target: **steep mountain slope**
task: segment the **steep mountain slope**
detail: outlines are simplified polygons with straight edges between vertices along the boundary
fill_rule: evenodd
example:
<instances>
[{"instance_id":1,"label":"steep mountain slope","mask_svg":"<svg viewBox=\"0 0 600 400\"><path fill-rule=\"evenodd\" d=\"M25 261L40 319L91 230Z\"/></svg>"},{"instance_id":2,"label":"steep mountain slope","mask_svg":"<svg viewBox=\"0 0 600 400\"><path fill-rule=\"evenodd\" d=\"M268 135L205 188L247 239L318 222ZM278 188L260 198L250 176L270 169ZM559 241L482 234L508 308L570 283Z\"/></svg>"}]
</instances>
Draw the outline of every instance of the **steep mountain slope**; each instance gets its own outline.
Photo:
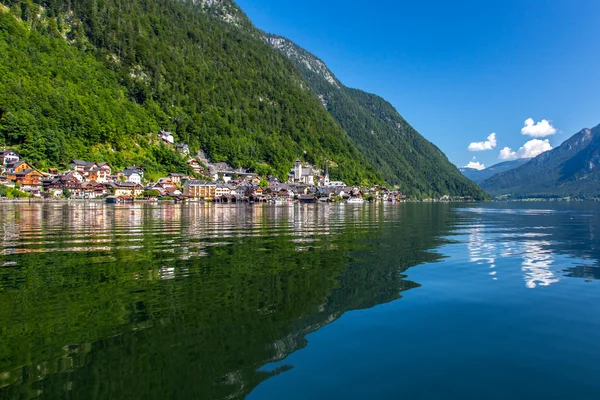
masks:
<instances>
[{"instance_id":1,"label":"steep mountain slope","mask_svg":"<svg viewBox=\"0 0 600 400\"><path fill-rule=\"evenodd\" d=\"M0 144L13 146L42 167L64 165L72 158L92 158L120 165L133 161L154 169L160 169L164 160L176 157L173 151L150 144L147 133L161 128L173 131L178 141L188 143L193 152L202 147L215 162L223 161L284 177L297 157L320 166L329 159L333 177L343 179L350 183L381 182L381 177L350 142L346 134L307 88L301 76L289 60L271 48L238 7L230 0L84 0L69 2L38 0L4 0L0 5Z\"/></svg>"},{"instance_id":2,"label":"steep mountain slope","mask_svg":"<svg viewBox=\"0 0 600 400\"><path fill-rule=\"evenodd\" d=\"M321 60L287 39L274 35L265 35L270 44L294 62L313 91L317 94L323 105L346 131L350 137L352 142L381 173L386 181L397 186L403 191L417 197L438 197L445 194L479 197L485 196L477 186L464 177L437 147L425 139L402 118L391 104L380 97L355 89L345 87L334 75Z\"/></svg>"},{"instance_id":3,"label":"steep mountain slope","mask_svg":"<svg viewBox=\"0 0 600 400\"><path fill-rule=\"evenodd\" d=\"M531 160L530 158L524 158L515 160L502 162L481 170L470 168L459 168L460 172L465 176L474 182L479 184L497 174L511 170L517 168Z\"/></svg>"},{"instance_id":4,"label":"steep mountain slope","mask_svg":"<svg viewBox=\"0 0 600 400\"><path fill-rule=\"evenodd\" d=\"M518 198L533 197L563 197L568 196L582 198L595 198L600 197L600 125L592 129L584 129L570 138L557 148L539 155L521 167L494 176L482 183L482 187L497 196L506 196Z\"/></svg>"}]
</instances>

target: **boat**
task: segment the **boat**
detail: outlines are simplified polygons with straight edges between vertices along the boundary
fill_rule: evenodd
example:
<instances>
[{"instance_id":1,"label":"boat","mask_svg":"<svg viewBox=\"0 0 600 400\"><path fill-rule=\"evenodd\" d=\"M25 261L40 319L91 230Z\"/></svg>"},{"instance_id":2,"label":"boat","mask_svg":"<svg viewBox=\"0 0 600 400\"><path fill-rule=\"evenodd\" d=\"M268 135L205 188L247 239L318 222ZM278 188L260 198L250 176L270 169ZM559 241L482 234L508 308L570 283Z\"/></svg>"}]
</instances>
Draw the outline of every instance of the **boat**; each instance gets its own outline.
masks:
<instances>
[{"instance_id":1,"label":"boat","mask_svg":"<svg viewBox=\"0 0 600 400\"><path fill-rule=\"evenodd\" d=\"M352 197L347 200L346 201L347 204L362 204L364 203L364 199L361 197Z\"/></svg>"}]
</instances>

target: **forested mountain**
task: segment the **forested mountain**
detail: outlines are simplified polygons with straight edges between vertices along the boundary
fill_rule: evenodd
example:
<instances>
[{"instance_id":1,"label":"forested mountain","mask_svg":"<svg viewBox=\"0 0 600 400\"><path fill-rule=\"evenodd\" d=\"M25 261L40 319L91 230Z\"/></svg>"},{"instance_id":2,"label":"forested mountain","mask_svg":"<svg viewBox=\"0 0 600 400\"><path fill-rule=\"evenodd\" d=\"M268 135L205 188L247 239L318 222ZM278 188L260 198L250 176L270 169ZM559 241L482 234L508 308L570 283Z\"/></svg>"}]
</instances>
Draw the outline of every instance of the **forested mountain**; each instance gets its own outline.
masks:
<instances>
[{"instance_id":1,"label":"forested mountain","mask_svg":"<svg viewBox=\"0 0 600 400\"><path fill-rule=\"evenodd\" d=\"M529 158L524 158L515 160L502 162L481 170L470 168L459 168L460 172L465 176L474 182L480 184L484 181L497 174L511 170L516 168L526 163L532 159Z\"/></svg>"},{"instance_id":2,"label":"forested mountain","mask_svg":"<svg viewBox=\"0 0 600 400\"><path fill-rule=\"evenodd\" d=\"M274 35L267 35L270 44L284 54L295 63L312 90L318 95L323 105L347 132L352 142L381 173L386 181L401 188L405 192L422 197L437 197L441 194L465 195L477 197L482 195L479 188L463 176L438 148L424 138L406 122L391 104L378 96L344 86L320 59L285 38Z\"/></svg>"},{"instance_id":3,"label":"forested mountain","mask_svg":"<svg viewBox=\"0 0 600 400\"><path fill-rule=\"evenodd\" d=\"M146 133L163 128L173 131L178 141L186 142L193 150L204 149L215 162L226 161L235 166L244 166L285 177L297 156L318 166L330 159L332 174L353 183L382 181L381 177L348 140L347 135L306 88L301 76L289 60L272 50L239 9L230 1L124 0L39 1L5 0L0 17L0 142L15 147L31 160L44 166L65 165L71 157L92 158L122 165L126 162L137 162L152 168L161 168L164 162L175 163L176 155L150 143Z\"/></svg>"},{"instance_id":4,"label":"forested mountain","mask_svg":"<svg viewBox=\"0 0 600 400\"><path fill-rule=\"evenodd\" d=\"M341 86L343 97L328 96L330 115L320 102L316 85L298 64L273 48L232 0L0 0L0 145L11 146L42 168L65 166L72 157L109 162L117 167L132 163L140 164L150 171L186 170L185 160L171 148L156 141L154 133L161 129L172 131L177 141L187 143L193 152L202 148L214 162L224 161L234 166L250 168L262 174L272 173L283 179L297 157L320 167L328 163L332 179L341 179L351 184L389 182L413 197L436 197L443 194L485 197L480 189L462 177L438 149L419 135L383 99Z\"/></svg>"},{"instance_id":5,"label":"forested mountain","mask_svg":"<svg viewBox=\"0 0 600 400\"><path fill-rule=\"evenodd\" d=\"M555 149L541 154L520 167L494 176L482 183L482 187L497 196L520 198L559 198L563 197L594 198L600 197L600 125L592 129L585 129L576 134Z\"/></svg>"}]
</instances>

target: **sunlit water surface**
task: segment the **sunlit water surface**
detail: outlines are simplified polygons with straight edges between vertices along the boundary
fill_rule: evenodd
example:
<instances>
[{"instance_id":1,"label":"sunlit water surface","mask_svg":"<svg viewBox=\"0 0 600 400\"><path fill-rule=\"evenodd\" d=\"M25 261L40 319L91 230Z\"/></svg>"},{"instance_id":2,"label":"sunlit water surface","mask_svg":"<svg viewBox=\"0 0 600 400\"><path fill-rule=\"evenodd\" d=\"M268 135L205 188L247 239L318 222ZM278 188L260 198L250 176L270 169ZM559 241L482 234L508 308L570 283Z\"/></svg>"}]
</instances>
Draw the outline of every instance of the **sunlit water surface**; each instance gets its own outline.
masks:
<instances>
[{"instance_id":1,"label":"sunlit water surface","mask_svg":"<svg viewBox=\"0 0 600 400\"><path fill-rule=\"evenodd\" d=\"M590 203L395 204L335 205L153 205L111 206L98 203L4 204L0 208L0 399L66 398L71 399L235 399L464 398L600 399L600 247L600 206Z\"/></svg>"}]
</instances>

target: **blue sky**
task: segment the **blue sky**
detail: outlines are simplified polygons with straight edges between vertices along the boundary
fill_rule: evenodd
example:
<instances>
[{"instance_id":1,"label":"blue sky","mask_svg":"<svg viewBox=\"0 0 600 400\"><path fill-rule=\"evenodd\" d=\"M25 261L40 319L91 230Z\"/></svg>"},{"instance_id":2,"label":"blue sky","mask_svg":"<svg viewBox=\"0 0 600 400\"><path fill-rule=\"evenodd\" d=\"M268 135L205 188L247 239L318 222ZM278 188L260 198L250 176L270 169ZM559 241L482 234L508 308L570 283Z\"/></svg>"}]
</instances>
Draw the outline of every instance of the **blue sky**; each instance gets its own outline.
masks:
<instances>
[{"instance_id":1,"label":"blue sky","mask_svg":"<svg viewBox=\"0 0 600 400\"><path fill-rule=\"evenodd\" d=\"M497 163L502 149L505 158L514 158L555 146L583 128L600 124L600 25L597 21L600 11L600 1L583 0L461 1L422 1L382 0L378 1L328 0L236 0L258 28L287 37L322 59L345 85L377 94L391 102L409 123L446 153L451 162L463 167L474 158L487 166ZM521 130L529 117L535 121L529 135L523 135ZM557 133L546 136L552 129L536 125L545 118ZM472 147L492 149L474 152L468 150L471 142L487 142ZM495 132L495 143L486 139Z\"/></svg>"}]
</instances>

